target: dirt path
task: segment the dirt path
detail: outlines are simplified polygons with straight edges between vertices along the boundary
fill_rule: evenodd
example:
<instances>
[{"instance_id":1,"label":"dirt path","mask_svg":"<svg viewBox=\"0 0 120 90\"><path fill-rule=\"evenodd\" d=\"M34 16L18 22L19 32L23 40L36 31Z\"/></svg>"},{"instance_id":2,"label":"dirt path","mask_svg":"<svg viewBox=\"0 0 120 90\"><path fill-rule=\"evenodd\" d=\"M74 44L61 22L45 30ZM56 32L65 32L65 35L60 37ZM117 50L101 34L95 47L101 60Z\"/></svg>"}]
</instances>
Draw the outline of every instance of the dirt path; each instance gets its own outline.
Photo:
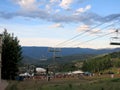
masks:
<instances>
[{"instance_id":1,"label":"dirt path","mask_svg":"<svg viewBox=\"0 0 120 90\"><path fill-rule=\"evenodd\" d=\"M0 90L5 90L5 88L6 88L8 84L7 81L3 80L0 82Z\"/></svg>"}]
</instances>

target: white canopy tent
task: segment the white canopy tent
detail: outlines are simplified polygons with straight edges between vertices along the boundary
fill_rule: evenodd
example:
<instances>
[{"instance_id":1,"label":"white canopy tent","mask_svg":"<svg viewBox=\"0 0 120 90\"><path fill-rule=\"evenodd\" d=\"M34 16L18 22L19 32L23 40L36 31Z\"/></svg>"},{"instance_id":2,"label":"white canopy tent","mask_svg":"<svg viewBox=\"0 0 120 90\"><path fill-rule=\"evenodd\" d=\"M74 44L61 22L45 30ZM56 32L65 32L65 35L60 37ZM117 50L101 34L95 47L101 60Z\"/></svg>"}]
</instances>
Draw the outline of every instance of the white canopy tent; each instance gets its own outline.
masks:
<instances>
[{"instance_id":1,"label":"white canopy tent","mask_svg":"<svg viewBox=\"0 0 120 90\"><path fill-rule=\"evenodd\" d=\"M37 69L36 67L36 71L40 73L42 73L46 72L46 69L38 67Z\"/></svg>"},{"instance_id":2,"label":"white canopy tent","mask_svg":"<svg viewBox=\"0 0 120 90\"><path fill-rule=\"evenodd\" d=\"M84 72L80 70L76 70L78 71L73 71L72 74L83 74Z\"/></svg>"},{"instance_id":3,"label":"white canopy tent","mask_svg":"<svg viewBox=\"0 0 120 90\"><path fill-rule=\"evenodd\" d=\"M19 74L19 76L32 76L30 74L26 72L27 73Z\"/></svg>"}]
</instances>

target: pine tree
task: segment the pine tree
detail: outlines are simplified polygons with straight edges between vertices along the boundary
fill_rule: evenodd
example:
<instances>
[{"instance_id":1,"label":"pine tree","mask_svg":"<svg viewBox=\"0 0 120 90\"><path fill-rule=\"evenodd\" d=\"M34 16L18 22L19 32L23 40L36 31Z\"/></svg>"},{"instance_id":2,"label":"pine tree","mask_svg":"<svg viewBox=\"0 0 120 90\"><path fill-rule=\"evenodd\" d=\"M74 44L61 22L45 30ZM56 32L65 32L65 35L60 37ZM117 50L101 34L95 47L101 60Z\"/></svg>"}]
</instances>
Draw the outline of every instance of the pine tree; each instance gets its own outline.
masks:
<instances>
[{"instance_id":1,"label":"pine tree","mask_svg":"<svg viewBox=\"0 0 120 90\"><path fill-rule=\"evenodd\" d=\"M19 41L16 36L15 38L13 34L12 35L7 32L7 30L5 30L3 34L3 38L2 51L2 78L4 79L8 79L6 80L13 79L11 80L15 79L16 75L17 77L18 69L18 65L21 60L22 60L22 57L21 46L19 45Z\"/></svg>"}]
</instances>

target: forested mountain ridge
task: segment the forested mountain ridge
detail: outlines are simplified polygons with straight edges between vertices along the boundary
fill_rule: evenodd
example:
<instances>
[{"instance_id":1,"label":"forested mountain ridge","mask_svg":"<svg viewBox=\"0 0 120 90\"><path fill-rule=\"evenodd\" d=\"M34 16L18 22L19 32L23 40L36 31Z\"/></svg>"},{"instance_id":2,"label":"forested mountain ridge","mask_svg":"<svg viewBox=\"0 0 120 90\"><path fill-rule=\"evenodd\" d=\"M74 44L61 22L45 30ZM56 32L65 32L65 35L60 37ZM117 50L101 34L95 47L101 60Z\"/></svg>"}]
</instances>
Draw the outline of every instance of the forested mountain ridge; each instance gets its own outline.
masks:
<instances>
[{"instance_id":1,"label":"forested mountain ridge","mask_svg":"<svg viewBox=\"0 0 120 90\"><path fill-rule=\"evenodd\" d=\"M120 48L111 49L107 48L109 49L97 49L83 48L61 48L62 52L61 50L61 55L64 56L66 56L78 54L95 54L97 55L100 54L98 55L108 53L119 51L120 51ZM40 60L41 57L44 56L48 58L52 57L53 53L49 52L48 49L50 47L29 47L25 46L27 47L22 47L23 57L27 57L26 56L33 59L38 60Z\"/></svg>"}]
</instances>

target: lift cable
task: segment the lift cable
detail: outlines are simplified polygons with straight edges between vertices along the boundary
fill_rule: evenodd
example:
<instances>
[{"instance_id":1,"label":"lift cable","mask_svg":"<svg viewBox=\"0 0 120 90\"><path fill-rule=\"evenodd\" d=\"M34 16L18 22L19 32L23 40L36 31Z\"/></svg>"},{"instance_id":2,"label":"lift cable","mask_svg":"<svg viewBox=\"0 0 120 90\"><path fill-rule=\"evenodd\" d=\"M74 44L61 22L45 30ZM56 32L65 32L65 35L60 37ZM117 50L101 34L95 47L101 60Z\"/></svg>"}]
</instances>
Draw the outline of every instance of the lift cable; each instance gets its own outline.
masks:
<instances>
[{"instance_id":1,"label":"lift cable","mask_svg":"<svg viewBox=\"0 0 120 90\"><path fill-rule=\"evenodd\" d=\"M118 21L112 24L111 24L102 28L101 30L96 31L92 34L96 33L110 27L114 25L115 23L118 23ZM81 37L81 38L79 38L80 39L84 38L85 36ZM73 41L71 43L76 41ZM71 44L70 46L72 46ZM77 41L77 40L76 40Z\"/></svg>"},{"instance_id":2,"label":"lift cable","mask_svg":"<svg viewBox=\"0 0 120 90\"><path fill-rule=\"evenodd\" d=\"M109 35L114 33L115 32L112 32L102 35L99 36L86 41L79 43L75 45L73 46L75 46L89 42L99 38L102 38Z\"/></svg>"},{"instance_id":3,"label":"lift cable","mask_svg":"<svg viewBox=\"0 0 120 90\"><path fill-rule=\"evenodd\" d=\"M96 28L108 22L109 21L102 23L97 25L93 27L88 30L84 31L83 33L79 33L79 34L67 40L57 44L57 45L54 46L58 46L72 40L86 33L87 32L91 31L91 30ZM115 16L117 17L113 17L110 21L111 21L119 17L120 16Z\"/></svg>"}]
</instances>

